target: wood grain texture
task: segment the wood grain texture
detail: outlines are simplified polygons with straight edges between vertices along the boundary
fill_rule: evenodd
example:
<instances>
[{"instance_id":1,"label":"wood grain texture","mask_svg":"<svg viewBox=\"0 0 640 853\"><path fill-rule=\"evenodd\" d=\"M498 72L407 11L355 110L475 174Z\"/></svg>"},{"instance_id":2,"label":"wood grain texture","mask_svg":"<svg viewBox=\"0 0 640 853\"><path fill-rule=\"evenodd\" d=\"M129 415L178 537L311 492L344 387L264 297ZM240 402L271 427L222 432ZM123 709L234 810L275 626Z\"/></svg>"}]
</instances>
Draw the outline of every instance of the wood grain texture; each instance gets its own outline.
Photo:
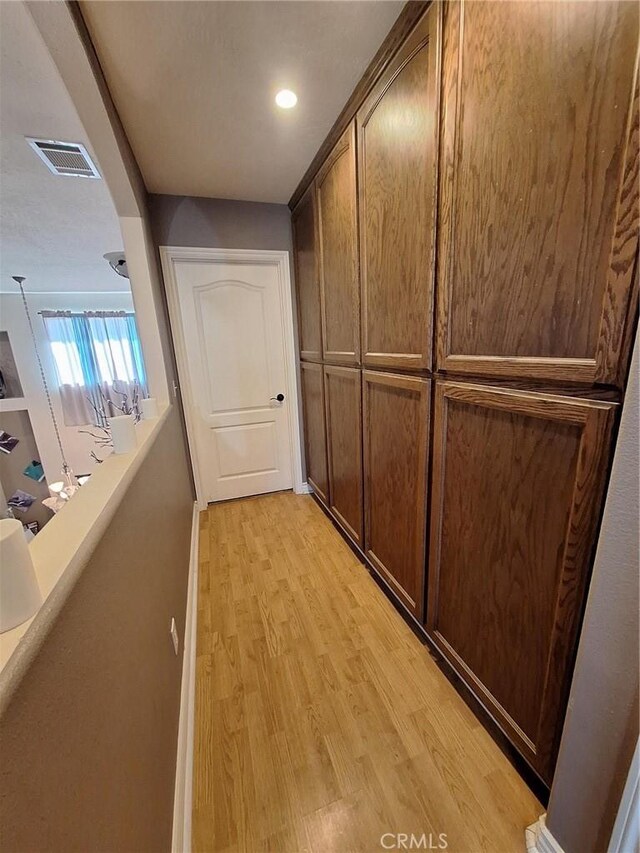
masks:
<instances>
[{"instance_id":1,"label":"wood grain texture","mask_svg":"<svg viewBox=\"0 0 640 853\"><path fill-rule=\"evenodd\" d=\"M213 505L201 514L197 646L193 810L193 851L318 853L380 850L384 832L429 833L447 832L449 853L516 851L523 847L523 829L544 810L327 518L311 497L283 493Z\"/></svg>"},{"instance_id":2,"label":"wood grain texture","mask_svg":"<svg viewBox=\"0 0 640 853\"><path fill-rule=\"evenodd\" d=\"M302 359L322 361L321 312L319 272L319 265L317 247L317 233L315 187L311 186L292 214L292 224L298 319L298 328L300 355Z\"/></svg>"},{"instance_id":3,"label":"wood grain texture","mask_svg":"<svg viewBox=\"0 0 640 853\"><path fill-rule=\"evenodd\" d=\"M325 409L324 386L324 372L321 364L310 362L300 362L302 400L303 404L305 449L307 480L322 503L328 506L329 502Z\"/></svg>"},{"instance_id":4,"label":"wood grain texture","mask_svg":"<svg viewBox=\"0 0 640 853\"><path fill-rule=\"evenodd\" d=\"M548 784L551 780L564 715L573 657L587 584L610 451L610 437L617 404L438 381L435 400L429 584L427 630L439 649L494 715L516 747Z\"/></svg>"},{"instance_id":5,"label":"wood grain texture","mask_svg":"<svg viewBox=\"0 0 640 853\"><path fill-rule=\"evenodd\" d=\"M611 382L617 371L617 383L620 388L625 386L628 364L629 344L637 316L638 288L638 232L640 228L640 114L639 71L637 58L635 72L634 95L630 111L624 165L617 204L616 227L612 242L596 358L596 382ZM627 314L626 326L617 320Z\"/></svg>"},{"instance_id":6,"label":"wood grain texture","mask_svg":"<svg viewBox=\"0 0 640 853\"><path fill-rule=\"evenodd\" d=\"M358 364L360 359L359 274L356 201L356 163L355 128L353 123L344 133L318 175L316 186L318 210L318 229L320 253L323 356L325 361L346 364Z\"/></svg>"},{"instance_id":7,"label":"wood grain texture","mask_svg":"<svg viewBox=\"0 0 640 853\"><path fill-rule=\"evenodd\" d=\"M362 430L362 407L361 370L324 365L325 393L330 501L330 511L344 530L358 546L362 548L363 530Z\"/></svg>"},{"instance_id":8,"label":"wood grain texture","mask_svg":"<svg viewBox=\"0 0 640 853\"><path fill-rule=\"evenodd\" d=\"M634 272L628 311L628 319L622 343L618 368L618 384L620 388L625 386L631 362L632 353L638 327L640 295L640 256L636 256Z\"/></svg>"},{"instance_id":9,"label":"wood grain texture","mask_svg":"<svg viewBox=\"0 0 640 853\"><path fill-rule=\"evenodd\" d=\"M432 0L410 0L406 4L369 65L357 84L298 185L289 202L289 207L293 210L345 130L352 121L371 88L390 63L401 45L430 5Z\"/></svg>"},{"instance_id":10,"label":"wood grain texture","mask_svg":"<svg viewBox=\"0 0 640 853\"><path fill-rule=\"evenodd\" d=\"M357 113L359 215L362 303L361 316L364 365L431 370L432 323L435 267L435 214L438 137L438 80L441 4L433 4L407 39Z\"/></svg>"},{"instance_id":11,"label":"wood grain texture","mask_svg":"<svg viewBox=\"0 0 640 853\"><path fill-rule=\"evenodd\" d=\"M637 104L634 96L638 41L638 6L630 3L547 3L540 0L496 3L479 1L448 4L445 18L439 224L438 367L447 371L568 381L615 383L638 241Z\"/></svg>"},{"instance_id":12,"label":"wood grain texture","mask_svg":"<svg viewBox=\"0 0 640 853\"><path fill-rule=\"evenodd\" d=\"M422 619L424 593L428 448L429 434L430 380L370 371L363 371L365 519L365 554L417 619Z\"/></svg>"}]
</instances>

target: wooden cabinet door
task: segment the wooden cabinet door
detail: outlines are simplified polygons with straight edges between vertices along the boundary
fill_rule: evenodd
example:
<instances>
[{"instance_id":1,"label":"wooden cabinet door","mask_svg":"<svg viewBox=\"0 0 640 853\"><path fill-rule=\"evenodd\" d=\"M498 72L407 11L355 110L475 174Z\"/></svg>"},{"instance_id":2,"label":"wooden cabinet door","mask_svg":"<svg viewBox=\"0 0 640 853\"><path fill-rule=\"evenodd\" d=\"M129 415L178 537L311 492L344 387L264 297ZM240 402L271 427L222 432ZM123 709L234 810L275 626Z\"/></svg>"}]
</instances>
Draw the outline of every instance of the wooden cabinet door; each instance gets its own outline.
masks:
<instances>
[{"instance_id":1,"label":"wooden cabinet door","mask_svg":"<svg viewBox=\"0 0 640 853\"><path fill-rule=\"evenodd\" d=\"M574 653L606 479L612 424L617 404L451 382L437 382L435 397L427 633L541 777L550 784L564 715Z\"/></svg>"},{"instance_id":2,"label":"wooden cabinet door","mask_svg":"<svg viewBox=\"0 0 640 853\"><path fill-rule=\"evenodd\" d=\"M432 324L435 265L435 215L438 136L438 68L441 4L435 2L413 31L357 113L358 148L360 251L362 290L362 360L364 365L431 370Z\"/></svg>"},{"instance_id":3,"label":"wooden cabinet door","mask_svg":"<svg viewBox=\"0 0 640 853\"><path fill-rule=\"evenodd\" d=\"M325 384L330 503L330 510L343 529L357 545L361 547L363 522L362 495L362 421L361 398L361 370L325 365Z\"/></svg>"},{"instance_id":4,"label":"wooden cabinet door","mask_svg":"<svg viewBox=\"0 0 640 853\"><path fill-rule=\"evenodd\" d=\"M306 461L307 480L322 503L328 506L329 502L325 412L324 385L323 368L321 364L310 362L300 362L304 425L304 437Z\"/></svg>"},{"instance_id":5,"label":"wooden cabinet door","mask_svg":"<svg viewBox=\"0 0 640 853\"><path fill-rule=\"evenodd\" d=\"M638 41L638 4L625 2L586 3L478 0L446 4L444 25L439 230L439 267L437 367L450 372L620 385L621 357L638 243L638 85L635 64Z\"/></svg>"},{"instance_id":6,"label":"wooden cabinet door","mask_svg":"<svg viewBox=\"0 0 640 853\"><path fill-rule=\"evenodd\" d=\"M368 371L363 371L365 507L365 553L379 573L417 619L422 617L425 564L425 540L427 485L427 449L429 437L430 380Z\"/></svg>"},{"instance_id":7,"label":"wooden cabinet door","mask_svg":"<svg viewBox=\"0 0 640 853\"><path fill-rule=\"evenodd\" d=\"M356 200L355 132L353 122L338 142L321 169L316 179L318 205L321 278L322 323L325 361L335 363L358 364L360 359L359 304L359 279L357 241Z\"/></svg>"},{"instance_id":8,"label":"wooden cabinet door","mask_svg":"<svg viewBox=\"0 0 640 853\"><path fill-rule=\"evenodd\" d=\"M300 355L302 359L321 361L322 355L320 291L317 245L316 212L315 190L313 184L307 191L296 207L292 215L292 221L297 302Z\"/></svg>"}]
</instances>

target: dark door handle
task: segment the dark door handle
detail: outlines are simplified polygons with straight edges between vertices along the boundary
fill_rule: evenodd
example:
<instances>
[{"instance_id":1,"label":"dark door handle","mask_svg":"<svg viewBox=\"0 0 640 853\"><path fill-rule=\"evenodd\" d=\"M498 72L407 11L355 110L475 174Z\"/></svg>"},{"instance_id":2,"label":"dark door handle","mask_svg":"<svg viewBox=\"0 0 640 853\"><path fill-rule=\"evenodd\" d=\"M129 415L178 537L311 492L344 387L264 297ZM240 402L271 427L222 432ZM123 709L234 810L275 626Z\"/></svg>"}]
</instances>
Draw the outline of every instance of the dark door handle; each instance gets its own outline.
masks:
<instances>
[{"instance_id":1,"label":"dark door handle","mask_svg":"<svg viewBox=\"0 0 640 853\"><path fill-rule=\"evenodd\" d=\"M283 402L285 398L284 394L280 393L279 393L274 397L269 398L272 400L275 400L279 402Z\"/></svg>"}]
</instances>

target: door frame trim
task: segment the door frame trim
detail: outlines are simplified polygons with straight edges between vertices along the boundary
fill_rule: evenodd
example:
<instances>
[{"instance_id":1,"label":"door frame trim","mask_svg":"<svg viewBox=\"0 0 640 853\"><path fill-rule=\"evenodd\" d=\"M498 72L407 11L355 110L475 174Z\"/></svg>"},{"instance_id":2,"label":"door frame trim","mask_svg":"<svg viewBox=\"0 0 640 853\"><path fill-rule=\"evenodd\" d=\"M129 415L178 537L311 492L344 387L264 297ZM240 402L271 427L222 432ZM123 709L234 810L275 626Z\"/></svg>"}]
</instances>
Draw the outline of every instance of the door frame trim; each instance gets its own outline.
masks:
<instances>
[{"instance_id":1,"label":"door frame trim","mask_svg":"<svg viewBox=\"0 0 640 853\"><path fill-rule=\"evenodd\" d=\"M199 509L206 508L207 502L200 476L199 461L195 438L196 432L192 414L194 398L189 375L186 346L183 333L178 294L178 286L174 262L209 261L216 263L229 263L251 262L275 267L278 277L281 312L284 320L284 343L286 390L290 403L289 418L289 440L291 455L291 465L294 493L299 494L306 492L302 474L301 441L299 415L299 399L297 383L297 368L293 313L292 286L288 251L160 246L159 249L168 307L171 333L175 352L178 376L182 390L181 394L197 500Z\"/></svg>"}]
</instances>

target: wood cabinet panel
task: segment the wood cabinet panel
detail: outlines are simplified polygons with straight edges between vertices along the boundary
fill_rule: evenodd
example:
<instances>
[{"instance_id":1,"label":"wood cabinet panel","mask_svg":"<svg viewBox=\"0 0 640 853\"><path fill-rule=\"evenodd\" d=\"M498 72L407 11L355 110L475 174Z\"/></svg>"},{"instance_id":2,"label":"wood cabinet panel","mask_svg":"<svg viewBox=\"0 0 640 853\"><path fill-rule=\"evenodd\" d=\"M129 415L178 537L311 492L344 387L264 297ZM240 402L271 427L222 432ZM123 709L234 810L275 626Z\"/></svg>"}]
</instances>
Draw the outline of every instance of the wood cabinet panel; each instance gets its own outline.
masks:
<instances>
[{"instance_id":1,"label":"wood cabinet panel","mask_svg":"<svg viewBox=\"0 0 640 853\"><path fill-rule=\"evenodd\" d=\"M330 510L345 531L358 546L362 546L363 513L362 476L362 443L361 370L324 365L325 387L330 501Z\"/></svg>"},{"instance_id":2,"label":"wood cabinet panel","mask_svg":"<svg viewBox=\"0 0 640 853\"><path fill-rule=\"evenodd\" d=\"M438 74L441 4L433 4L403 45L357 113L358 148L360 251L362 291L361 322L364 365L431 370L431 353L435 258L435 213L438 136Z\"/></svg>"},{"instance_id":3,"label":"wood cabinet panel","mask_svg":"<svg viewBox=\"0 0 640 853\"><path fill-rule=\"evenodd\" d=\"M300 354L301 359L322 360L321 316L319 270L317 242L315 189L312 185L299 203L292 215L292 221L297 301Z\"/></svg>"},{"instance_id":4,"label":"wood cabinet panel","mask_svg":"<svg viewBox=\"0 0 640 853\"><path fill-rule=\"evenodd\" d=\"M433 640L542 778L549 784L562 725L574 651L589 574L591 555L604 488L615 403L438 381L435 396L432 495L427 630Z\"/></svg>"},{"instance_id":5,"label":"wood cabinet panel","mask_svg":"<svg viewBox=\"0 0 640 853\"><path fill-rule=\"evenodd\" d=\"M304 435L306 462L307 480L320 500L328 507L329 501L326 432L323 365L311 362L300 362L304 425Z\"/></svg>"},{"instance_id":6,"label":"wood cabinet panel","mask_svg":"<svg viewBox=\"0 0 640 853\"><path fill-rule=\"evenodd\" d=\"M318 228L320 248L322 323L325 360L332 363L358 364L360 359L359 302L359 279L356 208L356 168L355 131L352 123L337 144L316 178L319 223Z\"/></svg>"},{"instance_id":7,"label":"wood cabinet panel","mask_svg":"<svg viewBox=\"0 0 640 853\"><path fill-rule=\"evenodd\" d=\"M369 371L363 371L365 506L365 554L416 618L422 618L424 585L427 483L427 449L429 437L430 380Z\"/></svg>"},{"instance_id":8,"label":"wood cabinet panel","mask_svg":"<svg viewBox=\"0 0 640 853\"><path fill-rule=\"evenodd\" d=\"M527 0L521 2L461 2L447 3L444 26L439 225L439 274L437 360L440 369L462 373L616 384L638 245L638 83L635 65L638 42L638 4L623 2L592 3Z\"/></svg>"},{"instance_id":9,"label":"wood cabinet panel","mask_svg":"<svg viewBox=\"0 0 640 853\"><path fill-rule=\"evenodd\" d=\"M349 98L300 181L289 201L289 207L293 209L343 132L355 116L368 91L389 65L401 45L430 5L432 0L413 0L405 5L367 68L353 90Z\"/></svg>"}]
</instances>

